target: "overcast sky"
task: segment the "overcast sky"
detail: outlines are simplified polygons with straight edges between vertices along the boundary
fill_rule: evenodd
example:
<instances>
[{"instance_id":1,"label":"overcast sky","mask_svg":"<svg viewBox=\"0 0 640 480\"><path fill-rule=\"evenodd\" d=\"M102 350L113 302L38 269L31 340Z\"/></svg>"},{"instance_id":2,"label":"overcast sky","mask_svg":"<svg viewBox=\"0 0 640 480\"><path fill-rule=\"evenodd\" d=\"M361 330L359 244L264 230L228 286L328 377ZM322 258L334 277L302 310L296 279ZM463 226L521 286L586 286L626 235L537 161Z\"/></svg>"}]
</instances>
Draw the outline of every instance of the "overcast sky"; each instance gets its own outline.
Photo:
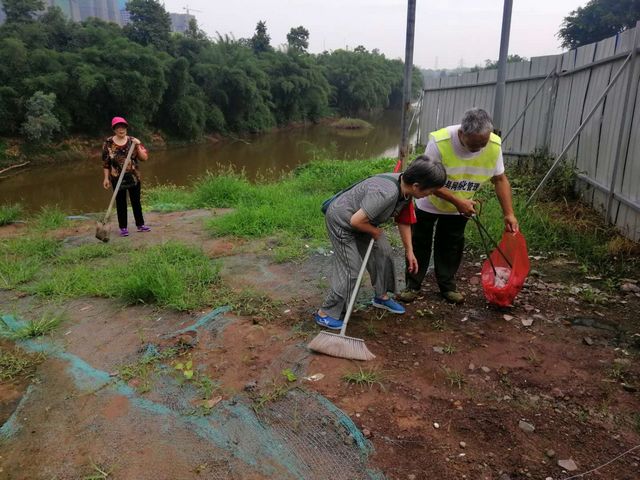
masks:
<instances>
[{"instance_id":1,"label":"overcast sky","mask_svg":"<svg viewBox=\"0 0 640 480\"><path fill-rule=\"evenodd\" d=\"M363 45L370 50L376 48L390 58L404 58L407 0L165 0L165 7L170 12L184 13L186 6L195 15L201 28L213 37L218 32L240 38L252 36L257 22L265 20L273 47L286 42L286 35L291 27L302 25L310 31L310 51L314 53L341 48ZM503 0L417 0L414 63L424 68L434 68L436 64L440 68L456 68L462 61L465 67L483 63L485 59L498 57ZM561 51L556 35L563 18L579 6L585 5L588 0L514 0L510 45L509 52L528 57L554 54Z\"/></svg>"}]
</instances>

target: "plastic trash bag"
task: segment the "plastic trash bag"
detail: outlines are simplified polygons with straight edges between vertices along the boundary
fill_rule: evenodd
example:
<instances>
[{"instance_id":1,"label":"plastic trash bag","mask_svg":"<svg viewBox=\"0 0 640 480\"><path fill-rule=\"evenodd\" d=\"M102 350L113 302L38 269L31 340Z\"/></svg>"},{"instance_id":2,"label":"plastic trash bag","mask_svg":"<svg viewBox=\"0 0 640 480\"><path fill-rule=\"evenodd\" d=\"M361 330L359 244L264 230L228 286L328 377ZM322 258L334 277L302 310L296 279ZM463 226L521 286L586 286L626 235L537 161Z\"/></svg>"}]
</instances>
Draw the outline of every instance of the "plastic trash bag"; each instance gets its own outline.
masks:
<instances>
[{"instance_id":1,"label":"plastic trash bag","mask_svg":"<svg viewBox=\"0 0 640 480\"><path fill-rule=\"evenodd\" d=\"M498 247L502 253L496 248L490 255L490 259L484 261L481 274L482 285L486 299L492 304L503 307L511 306L514 300L522 288L529 272L530 268L526 239L521 232L514 233L504 232ZM491 262L495 268L495 273L493 268Z\"/></svg>"}]
</instances>

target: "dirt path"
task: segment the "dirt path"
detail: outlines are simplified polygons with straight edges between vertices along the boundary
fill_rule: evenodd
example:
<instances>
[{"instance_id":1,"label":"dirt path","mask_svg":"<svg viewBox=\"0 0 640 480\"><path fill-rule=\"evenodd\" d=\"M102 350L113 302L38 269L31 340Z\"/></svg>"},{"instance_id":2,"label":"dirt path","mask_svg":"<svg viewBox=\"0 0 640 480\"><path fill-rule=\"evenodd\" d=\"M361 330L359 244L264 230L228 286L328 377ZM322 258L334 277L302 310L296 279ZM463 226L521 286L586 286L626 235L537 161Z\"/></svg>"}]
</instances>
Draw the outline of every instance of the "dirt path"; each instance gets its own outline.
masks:
<instances>
[{"instance_id":1,"label":"dirt path","mask_svg":"<svg viewBox=\"0 0 640 480\"><path fill-rule=\"evenodd\" d=\"M640 417L637 321L640 299L637 294L604 293L602 282L585 280L574 264L562 260L533 260L533 268L542 276L532 276L514 308L504 312L487 307L477 281L478 265L464 264L459 281L468 298L464 307L453 307L439 300L431 282L404 316L382 315L364 304L371 290L361 292L362 308L354 317L352 335L362 337L378 358L366 364L312 354L304 345L318 331L308 318L324 294L330 258L316 253L302 264L275 264L270 261L265 241L252 244L232 239L211 239L201 228L206 211L149 215L153 233L112 240L140 245L173 239L200 246L212 258L222 259L224 281L235 288L251 287L278 302L243 316L225 309L180 313L144 306L125 307L113 300L82 298L60 306L14 291L0 292L3 319L11 326L53 308L65 308L69 318L52 336L19 343L24 352L46 352L32 379L0 383L2 452L0 479L66 479L93 478L140 479L326 479L559 479L568 477L557 463L572 458L581 474L640 444ZM640 448L598 472L593 479L640 479ZM55 234L70 248L93 241L93 224L87 220ZM346 383L343 375L360 374L371 385ZM0 236L21 234L21 228L4 227ZM323 379L309 382L303 378L321 372ZM185 377L186 361L192 363L193 377Z\"/></svg>"}]
</instances>

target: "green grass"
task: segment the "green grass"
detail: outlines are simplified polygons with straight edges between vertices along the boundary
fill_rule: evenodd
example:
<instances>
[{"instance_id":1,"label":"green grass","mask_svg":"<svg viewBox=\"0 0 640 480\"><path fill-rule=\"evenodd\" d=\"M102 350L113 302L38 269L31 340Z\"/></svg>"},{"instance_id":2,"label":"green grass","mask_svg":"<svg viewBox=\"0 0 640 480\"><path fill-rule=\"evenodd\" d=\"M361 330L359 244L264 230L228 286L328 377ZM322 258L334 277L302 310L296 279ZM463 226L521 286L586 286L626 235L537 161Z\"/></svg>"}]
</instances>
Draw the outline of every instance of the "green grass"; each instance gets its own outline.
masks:
<instances>
[{"instance_id":1,"label":"green grass","mask_svg":"<svg viewBox=\"0 0 640 480\"><path fill-rule=\"evenodd\" d=\"M56 207L44 206L34 217L34 225L37 230L51 230L67 226L71 222L66 218L66 214Z\"/></svg>"},{"instance_id":2,"label":"green grass","mask_svg":"<svg viewBox=\"0 0 640 480\"><path fill-rule=\"evenodd\" d=\"M273 237L277 242L272 254L277 261L285 261L304 257L312 250L327 243L323 216L320 210L321 203L337 191L373 174L391 171L395 163L391 158L359 161L342 161L320 160L303 165L276 181L260 180L256 183L250 183L242 173L228 169L218 174L208 173L194 184L190 192L178 187L161 187L148 193L148 203L151 209L169 209L179 206L191 208L232 208L232 213L213 217L204 223L207 230L213 236L233 236L252 239L256 238Z\"/></svg>"},{"instance_id":3,"label":"green grass","mask_svg":"<svg viewBox=\"0 0 640 480\"><path fill-rule=\"evenodd\" d=\"M23 213L23 207L19 204L5 204L0 206L0 226L7 225L13 223L20 218Z\"/></svg>"},{"instance_id":4,"label":"green grass","mask_svg":"<svg viewBox=\"0 0 640 480\"><path fill-rule=\"evenodd\" d=\"M173 242L151 247L143 251L134 253L124 266L116 268L116 280L111 286L115 295L131 303L153 303L178 310L189 310L199 307L212 301L211 286L219 280L219 264L211 262L200 250ZM118 269L122 275L117 275Z\"/></svg>"},{"instance_id":5,"label":"green grass","mask_svg":"<svg viewBox=\"0 0 640 480\"><path fill-rule=\"evenodd\" d=\"M210 304L216 300L212 289L219 280L219 264L211 262L200 250L174 242L169 242L130 253L122 258L104 263L95 262L65 265L52 269L27 290L45 297L70 298L82 296L91 296L119 298L130 304L143 303L151 303L178 310L191 310ZM107 253L99 246L82 249L77 257L84 258L93 258Z\"/></svg>"},{"instance_id":6,"label":"green grass","mask_svg":"<svg viewBox=\"0 0 640 480\"><path fill-rule=\"evenodd\" d=\"M223 299L225 292L219 293L219 262L213 262L199 249L174 242L143 248L137 251L131 251L125 247L99 243L61 249L62 242L41 236L25 236L0 241L0 289L13 289L19 286L26 291L48 298L62 300L84 296L92 296L122 299L128 304L151 303L178 310L189 310L219 304L217 298Z\"/></svg>"},{"instance_id":7,"label":"green grass","mask_svg":"<svg viewBox=\"0 0 640 480\"><path fill-rule=\"evenodd\" d=\"M377 384L384 389L383 381L384 377L380 371L373 369L365 369L359 368L358 371L345 374L342 378L346 383L354 384L358 386L367 386L370 388Z\"/></svg>"},{"instance_id":8,"label":"green grass","mask_svg":"<svg viewBox=\"0 0 640 480\"><path fill-rule=\"evenodd\" d=\"M184 210L192 208L192 194L183 187L172 185L159 185L144 190L144 205L151 205L151 211L168 212Z\"/></svg>"},{"instance_id":9,"label":"green grass","mask_svg":"<svg viewBox=\"0 0 640 480\"><path fill-rule=\"evenodd\" d=\"M316 160L300 167L276 181L260 181L251 184L241 173L228 170L216 175L209 173L199 180L190 192L174 187L157 192L158 202L167 205L188 205L192 208L233 208L231 213L211 218L204 224L212 236L234 236L251 239L269 237L275 240L271 253L277 261L299 260L327 242L323 216L319 210L321 202L337 191L373 174L391 170L395 162L390 159L372 160L349 161ZM580 215L585 208L565 203L565 197L573 202L571 185L575 175L568 166L559 170L542 197L545 201L525 208L525 202L549 162L543 157L537 158L528 166L524 161L521 166L509 168L509 175L514 188L514 208L531 252L570 252L594 270L629 272L637 262L629 262L624 248L611 248L618 237L600 222L586 220ZM484 205L480 218L496 240L500 239L504 227L501 209L491 185L487 185L478 195ZM475 253L484 253L475 225L467 227L468 248Z\"/></svg>"},{"instance_id":10,"label":"green grass","mask_svg":"<svg viewBox=\"0 0 640 480\"><path fill-rule=\"evenodd\" d=\"M26 325L16 330L9 330L6 325L0 325L0 335L11 340L23 340L40 337L49 334L59 326L67 317L66 312L45 312L40 319L28 321Z\"/></svg>"},{"instance_id":11,"label":"green grass","mask_svg":"<svg viewBox=\"0 0 640 480\"><path fill-rule=\"evenodd\" d=\"M0 289L11 289L30 281L43 269L47 262L56 255L59 250L61 242L51 239L35 236L27 236L25 237L18 237L0 241Z\"/></svg>"},{"instance_id":12,"label":"green grass","mask_svg":"<svg viewBox=\"0 0 640 480\"><path fill-rule=\"evenodd\" d=\"M463 373L444 367L443 368L445 374L445 378L451 387L456 387L460 390L466 382L466 380Z\"/></svg>"},{"instance_id":13,"label":"green grass","mask_svg":"<svg viewBox=\"0 0 640 480\"><path fill-rule=\"evenodd\" d=\"M16 351L0 348L0 382L11 381L18 377L27 377L33 374L35 368L44 358L43 354L33 355L27 355L18 351Z\"/></svg>"},{"instance_id":14,"label":"green grass","mask_svg":"<svg viewBox=\"0 0 640 480\"><path fill-rule=\"evenodd\" d=\"M58 256L56 260L57 262L65 264L75 264L84 262L89 260L102 259L111 257L126 250L124 246L101 243L96 243L94 244L87 244L76 247L68 248L62 251Z\"/></svg>"}]
</instances>

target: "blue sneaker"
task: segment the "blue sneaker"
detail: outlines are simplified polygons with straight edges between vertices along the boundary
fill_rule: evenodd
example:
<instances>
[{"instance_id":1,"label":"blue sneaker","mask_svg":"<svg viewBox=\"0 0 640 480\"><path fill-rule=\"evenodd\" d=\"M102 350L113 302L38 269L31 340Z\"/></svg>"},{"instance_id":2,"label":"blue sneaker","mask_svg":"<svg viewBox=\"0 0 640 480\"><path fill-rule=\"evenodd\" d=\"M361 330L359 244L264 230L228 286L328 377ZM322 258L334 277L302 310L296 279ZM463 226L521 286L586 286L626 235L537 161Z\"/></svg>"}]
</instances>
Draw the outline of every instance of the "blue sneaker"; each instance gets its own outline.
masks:
<instances>
[{"instance_id":1,"label":"blue sneaker","mask_svg":"<svg viewBox=\"0 0 640 480\"><path fill-rule=\"evenodd\" d=\"M385 309L393 313L400 314L405 314L405 308L393 299L389 298L384 300L375 296L372 301L372 305L378 308Z\"/></svg>"},{"instance_id":2,"label":"blue sneaker","mask_svg":"<svg viewBox=\"0 0 640 480\"><path fill-rule=\"evenodd\" d=\"M319 325L326 328L334 330L341 330L343 323L343 321L334 318L327 315L323 317L316 312L314 315L315 322Z\"/></svg>"}]
</instances>

